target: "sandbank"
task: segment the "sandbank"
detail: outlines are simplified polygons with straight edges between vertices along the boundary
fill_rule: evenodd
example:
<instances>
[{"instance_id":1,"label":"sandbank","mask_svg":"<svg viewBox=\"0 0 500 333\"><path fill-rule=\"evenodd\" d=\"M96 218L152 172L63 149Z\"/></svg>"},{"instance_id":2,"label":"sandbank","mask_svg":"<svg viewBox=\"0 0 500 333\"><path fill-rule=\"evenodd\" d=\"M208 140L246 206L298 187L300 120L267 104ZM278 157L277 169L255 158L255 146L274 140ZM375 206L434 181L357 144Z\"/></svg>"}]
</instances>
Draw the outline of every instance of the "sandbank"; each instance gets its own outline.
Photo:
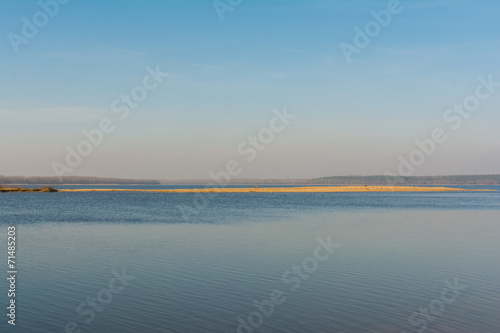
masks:
<instances>
[{"instance_id":1,"label":"sandbank","mask_svg":"<svg viewBox=\"0 0 500 333\"><path fill-rule=\"evenodd\" d=\"M304 186L302 187L270 187L224 188L217 187L209 188L185 189L60 189L59 192L146 192L169 193L320 193L343 192L437 192L460 191L496 191L485 189L469 189L442 187L401 186Z\"/></svg>"}]
</instances>

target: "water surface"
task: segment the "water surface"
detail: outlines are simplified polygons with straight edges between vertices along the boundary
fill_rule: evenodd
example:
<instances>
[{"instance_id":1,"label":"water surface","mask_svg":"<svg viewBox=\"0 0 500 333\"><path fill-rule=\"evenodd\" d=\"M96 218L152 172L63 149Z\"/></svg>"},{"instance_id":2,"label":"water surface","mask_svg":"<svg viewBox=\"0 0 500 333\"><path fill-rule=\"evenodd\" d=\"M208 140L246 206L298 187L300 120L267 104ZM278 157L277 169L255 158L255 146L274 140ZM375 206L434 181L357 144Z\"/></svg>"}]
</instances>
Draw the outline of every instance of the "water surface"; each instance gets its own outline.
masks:
<instances>
[{"instance_id":1,"label":"water surface","mask_svg":"<svg viewBox=\"0 0 500 333\"><path fill-rule=\"evenodd\" d=\"M248 328L240 327L240 332L375 332L500 332L500 227L500 192L350 193L246 193L208 194L198 206L193 194L83 192L78 193L13 193L0 195L0 223L5 234L8 225L16 225L18 230L18 317L16 329L21 332L64 332L67 324L74 321L83 332L237 332L240 317ZM77 308L107 289L114 272L123 272L133 278L91 317L88 306ZM439 304L446 280L452 281L456 278L461 288L452 303L445 303L438 316L411 315ZM313 257L319 238L341 244L307 275L302 265L307 258ZM260 319L255 301L264 305L278 289L282 294L282 303L274 305L272 314L261 316L263 323L254 328L247 322ZM183 215L179 207L199 208ZM291 273L293 265L301 267L301 275ZM0 324L1 332L8 327L5 318ZM1 237L0 248L6 248L6 237ZM0 283L1 290L9 289L5 280ZM2 292L1 301L6 304L6 293Z\"/></svg>"}]
</instances>

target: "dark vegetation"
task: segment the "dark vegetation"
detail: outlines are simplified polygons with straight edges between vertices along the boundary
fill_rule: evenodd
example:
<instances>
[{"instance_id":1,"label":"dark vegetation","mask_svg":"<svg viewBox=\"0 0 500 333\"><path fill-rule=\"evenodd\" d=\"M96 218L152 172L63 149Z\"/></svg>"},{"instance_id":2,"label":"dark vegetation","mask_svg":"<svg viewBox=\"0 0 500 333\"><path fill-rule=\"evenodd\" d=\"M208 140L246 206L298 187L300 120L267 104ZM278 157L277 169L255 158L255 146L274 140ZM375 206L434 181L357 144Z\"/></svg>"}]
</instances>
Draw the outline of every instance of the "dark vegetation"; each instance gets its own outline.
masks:
<instances>
[{"instance_id":1,"label":"dark vegetation","mask_svg":"<svg viewBox=\"0 0 500 333\"><path fill-rule=\"evenodd\" d=\"M388 177L391 179L386 179L386 177L381 175L382 176L361 176L327 177L312 179L311 183L315 184L342 185L387 185L390 183L396 185L500 185L500 175L472 175L450 176L422 176L400 177Z\"/></svg>"},{"instance_id":2,"label":"dark vegetation","mask_svg":"<svg viewBox=\"0 0 500 333\"><path fill-rule=\"evenodd\" d=\"M113 178L88 177L78 176L49 177L35 177L13 176L0 176L0 184L14 184L18 185L22 184L39 185L50 185L73 184L93 185L98 184L114 185L119 184L117 185L145 184L149 185L156 184L160 184L160 182L156 180L144 180Z\"/></svg>"},{"instance_id":3,"label":"dark vegetation","mask_svg":"<svg viewBox=\"0 0 500 333\"><path fill-rule=\"evenodd\" d=\"M58 190L52 187L31 188L23 187L4 187L0 185L0 192L58 192Z\"/></svg>"},{"instance_id":4,"label":"dark vegetation","mask_svg":"<svg viewBox=\"0 0 500 333\"><path fill-rule=\"evenodd\" d=\"M452 176L422 176L400 177L390 177L386 178L383 174L373 176L337 176L309 179L231 179L228 185L294 185L298 186L311 185L370 185L374 186L393 185L402 185L406 186L413 185L500 185L500 175L474 175ZM198 185L203 184L214 183L210 180L197 179L199 180L162 180L162 184L175 185Z\"/></svg>"},{"instance_id":5,"label":"dark vegetation","mask_svg":"<svg viewBox=\"0 0 500 333\"><path fill-rule=\"evenodd\" d=\"M500 185L500 175L471 175L449 176L434 176L386 177L382 175L368 176L338 176L309 179L231 179L228 185L340 185ZM189 180L164 180L108 178L75 176L53 177L0 176L0 184L9 185L37 185L41 186L62 185L74 185L78 184L87 185L95 185L99 184L108 185L157 185L161 184L178 185L198 185L202 184L213 183L213 181L205 179Z\"/></svg>"}]
</instances>

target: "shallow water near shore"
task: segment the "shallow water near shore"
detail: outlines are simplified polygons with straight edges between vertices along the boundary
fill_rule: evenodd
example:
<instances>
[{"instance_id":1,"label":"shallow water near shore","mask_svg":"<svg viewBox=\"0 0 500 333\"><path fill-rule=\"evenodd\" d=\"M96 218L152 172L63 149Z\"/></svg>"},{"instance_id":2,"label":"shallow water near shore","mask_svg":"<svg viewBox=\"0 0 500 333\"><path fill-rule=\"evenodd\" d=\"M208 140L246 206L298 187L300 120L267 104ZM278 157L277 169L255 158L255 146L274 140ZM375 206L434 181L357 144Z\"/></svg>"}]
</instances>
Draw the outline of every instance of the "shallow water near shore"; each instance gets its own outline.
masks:
<instances>
[{"instance_id":1,"label":"shallow water near shore","mask_svg":"<svg viewBox=\"0 0 500 333\"><path fill-rule=\"evenodd\" d=\"M17 226L18 302L16 329L23 332L64 332L69 322L85 332L238 332L289 332L415 332L424 328L424 332L500 332L500 192L350 193L263 193L207 194L202 201L196 201L193 194L80 192L76 193L13 193L0 196L0 223L6 234L0 240L0 247L6 249L7 225ZM329 239L340 246L329 253L325 246L321 248L322 261L315 260L315 250ZM110 281L118 275L128 276L119 292L110 292ZM281 291L281 300L269 308L272 292ZM1 332L8 327L5 317L0 324ZM96 308L88 305L89 299L97 298ZM5 278L0 285L5 292L8 286ZM458 283L458 289L450 292L450 284ZM300 273L294 273L293 265L300 267ZM6 303L6 293L2 292L1 301Z\"/></svg>"}]
</instances>

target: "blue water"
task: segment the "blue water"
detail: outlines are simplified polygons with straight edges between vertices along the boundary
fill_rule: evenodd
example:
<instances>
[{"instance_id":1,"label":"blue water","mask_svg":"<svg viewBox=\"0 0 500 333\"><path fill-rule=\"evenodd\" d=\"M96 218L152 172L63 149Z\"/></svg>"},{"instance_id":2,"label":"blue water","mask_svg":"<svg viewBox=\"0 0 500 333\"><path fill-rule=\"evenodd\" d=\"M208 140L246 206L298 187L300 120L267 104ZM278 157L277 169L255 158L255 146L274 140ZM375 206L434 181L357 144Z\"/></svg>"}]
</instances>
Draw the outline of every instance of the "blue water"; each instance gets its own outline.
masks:
<instances>
[{"instance_id":1,"label":"blue water","mask_svg":"<svg viewBox=\"0 0 500 333\"><path fill-rule=\"evenodd\" d=\"M19 332L144 332L270 332L500 332L500 191L493 192L351 193L260 193L193 194L132 192L6 193L0 195L0 248L7 257L7 225L17 226L17 316L15 330ZM13 330L7 323L7 282L3 279L0 283L0 301L4 304L0 332ZM329 252L318 243L318 237L340 245ZM115 280L115 292L110 291L110 281L123 272L126 286ZM315 251L323 256L323 262L315 259ZM456 290L450 291L456 280Z\"/></svg>"}]
</instances>

